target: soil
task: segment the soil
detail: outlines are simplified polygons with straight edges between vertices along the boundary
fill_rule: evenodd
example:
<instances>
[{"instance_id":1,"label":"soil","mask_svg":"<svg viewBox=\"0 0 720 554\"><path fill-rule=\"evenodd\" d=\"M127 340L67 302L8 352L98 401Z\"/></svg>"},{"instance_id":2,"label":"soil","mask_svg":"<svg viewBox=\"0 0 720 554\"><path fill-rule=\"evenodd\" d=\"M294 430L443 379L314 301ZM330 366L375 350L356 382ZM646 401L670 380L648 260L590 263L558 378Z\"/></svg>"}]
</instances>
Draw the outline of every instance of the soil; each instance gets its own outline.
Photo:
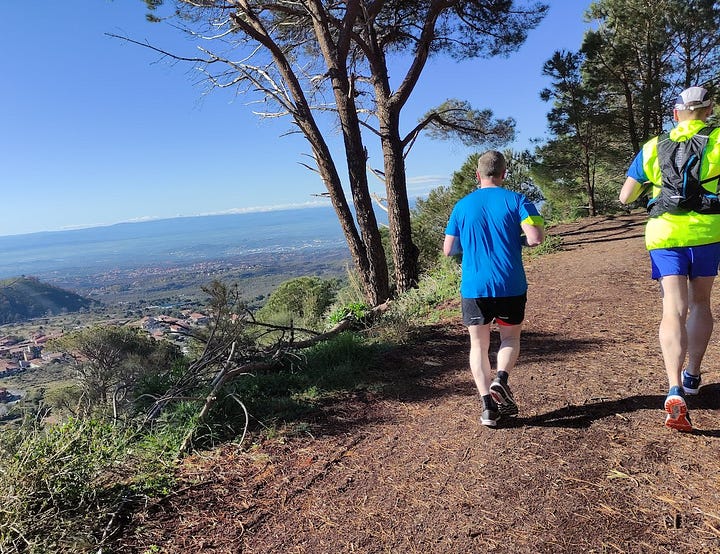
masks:
<instances>
[{"instance_id":1,"label":"soil","mask_svg":"<svg viewBox=\"0 0 720 554\"><path fill-rule=\"evenodd\" d=\"M642 241L644 215L630 214L612 218L599 217L550 228L550 233L562 238L562 250L530 260L526 265L530 286L521 357L509 380L521 412L492 430L479 424L480 406L468 368L468 338L459 318L423 328L421 338L394 351L381 362L387 384L382 393L357 393L327 404L305 435L241 445L228 445L187 458L179 470L180 489L138 513L122 540L119 552L216 553L498 553L720 553L720 331L714 331L705 359L701 394L688 400L695 431L689 434L665 429L663 403L667 388L657 336L661 304L658 287L649 277L649 261ZM718 313L720 297L715 290L713 312Z\"/></svg>"}]
</instances>

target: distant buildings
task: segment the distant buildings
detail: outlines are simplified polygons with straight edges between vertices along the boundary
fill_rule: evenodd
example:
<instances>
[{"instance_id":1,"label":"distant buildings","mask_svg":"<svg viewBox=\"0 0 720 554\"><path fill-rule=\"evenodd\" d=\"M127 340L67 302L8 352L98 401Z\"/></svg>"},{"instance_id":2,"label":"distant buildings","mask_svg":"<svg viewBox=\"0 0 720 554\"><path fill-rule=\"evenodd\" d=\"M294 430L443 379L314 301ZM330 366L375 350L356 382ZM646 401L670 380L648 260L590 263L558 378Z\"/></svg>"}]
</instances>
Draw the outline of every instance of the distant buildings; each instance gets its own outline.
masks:
<instances>
[{"instance_id":1,"label":"distant buildings","mask_svg":"<svg viewBox=\"0 0 720 554\"><path fill-rule=\"evenodd\" d=\"M0 337L0 378L10 377L19 374L32 368L39 368L49 363L63 361L65 355L55 352L45 352L46 343L50 340L61 336L61 334L47 335L37 333L29 339L21 340L14 337ZM139 320L126 324L138 327L157 340L166 340L176 343L184 343L192 328L207 326L211 319L203 313L187 311L182 313L180 318L162 315L144 317Z\"/></svg>"}]
</instances>

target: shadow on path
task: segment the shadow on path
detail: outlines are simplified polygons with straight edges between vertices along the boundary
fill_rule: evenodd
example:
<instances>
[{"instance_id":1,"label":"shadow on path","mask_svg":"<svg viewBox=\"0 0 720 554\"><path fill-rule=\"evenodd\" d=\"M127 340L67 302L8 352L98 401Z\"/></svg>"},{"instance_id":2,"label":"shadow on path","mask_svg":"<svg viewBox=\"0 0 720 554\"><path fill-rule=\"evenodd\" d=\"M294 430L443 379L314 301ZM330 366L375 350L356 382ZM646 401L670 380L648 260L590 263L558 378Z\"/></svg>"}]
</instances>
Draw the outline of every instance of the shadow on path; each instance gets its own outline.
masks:
<instances>
[{"instance_id":1,"label":"shadow on path","mask_svg":"<svg viewBox=\"0 0 720 554\"><path fill-rule=\"evenodd\" d=\"M571 231L561 231L555 234L563 239L563 247L568 247L591 243L609 242L619 240L625 240L643 237L644 231L645 219L636 218L632 220L610 220L594 221L588 224L576 228ZM637 232L629 235L628 230L637 228ZM548 232L553 235L552 228ZM578 240L570 240L571 237Z\"/></svg>"},{"instance_id":2,"label":"shadow on path","mask_svg":"<svg viewBox=\"0 0 720 554\"><path fill-rule=\"evenodd\" d=\"M640 410L657 410L662 408L665 395L639 395L612 401L602 401L580 405L571 405L543 414L526 418L517 418L505 421L503 427L534 426L545 427L587 428L595 421L618 414L634 412ZM702 388L699 397L688 397L687 401L691 415L693 409L703 409L714 410L720 408L720 384L711 384ZM694 429L693 434L704 436L720 438L720 429Z\"/></svg>"},{"instance_id":3,"label":"shadow on path","mask_svg":"<svg viewBox=\"0 0 720 554\"><path fill-rule=\"evenodd\" d=\"M595 352L601 349L602 343L614 343L611 339L606 340L595 338L576 338L553 333L533 331L524 331L522 337L522 363L527 364L541 361L546 364L558 360L563 360L572 355L591 351ZM495 353L499 344L499 339L494 332L491 340L492 348Z\"/></svg>"}]
</instances>

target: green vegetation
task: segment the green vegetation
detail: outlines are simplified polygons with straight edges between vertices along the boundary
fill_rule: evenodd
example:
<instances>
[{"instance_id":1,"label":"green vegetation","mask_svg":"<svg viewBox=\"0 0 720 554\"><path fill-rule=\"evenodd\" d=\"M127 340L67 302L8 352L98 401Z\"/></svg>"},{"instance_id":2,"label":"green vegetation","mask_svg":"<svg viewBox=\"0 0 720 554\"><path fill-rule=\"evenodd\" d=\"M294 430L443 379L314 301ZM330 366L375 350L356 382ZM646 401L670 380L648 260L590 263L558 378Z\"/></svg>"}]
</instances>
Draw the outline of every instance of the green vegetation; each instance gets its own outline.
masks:
<instances>
[{"instance_id":1,"label":"green vegetation","mask_svg":"<svg viewBox=\"0 0 720 554\"><path fill-rule=\"evenodd\" d=\"M89 309L93 302L76 294L48 284L42 283L37 279L32 277L19 277L0 281L0 324L4 324L27 320L32 318L76 312Z\"/></svg>"},{"instance_id":2,"label":"green vegetation","mask_svg":"<svg viewBox=\"0 0 720 554\"><path fill-rule=\"evenodd\" d=\"M29 419L21 428L4 430L0 435L0 498L4 499L0 512L0 551L40 553L53 552L95 552L111 539L120 521L135 502L147 497L169 492L173 480L172 442L148 433L141 436L135 434L128 428L90 418L86 419L70 419L62 423L48 426Z\"/></svg>"},{"instance_id":3,"label":"green vegetation","mask_svg":"<svg viewBox=\"0 0 720 554\"><path fill-rule=\"evenodd\" d=\"M369 316L371 308L362 302L352 302L352 303L339 307L329 314L328 319L329 323L333 324L337 324L346 319L350 318L357 322L361 322Z\"/></svg>"},{"instance_id":4,"label":"green vegetation","mask_svg":"<svg viewBox=\"0 0 720 554\"><path fill-rule=\"evenodd\" d=\"M340 281L336 279L324 279L317 277L302 276L285 282L278 286L270 295L266 303L256 314L259 319L276 323L287 324L294 322L301 326L310 327L317 327L334 298L337 291L340 287Z\"/></svg>"},{"instance_id":5,"label":"green vegetation","mask_svg":"<svg viewBox=\"0 0 720 554\"><path fill-rule=\"evenodd\" d=\"M313 416L334 398L363 391L382 391L385 377L374 369L379 356L396 342L406 340L417 325L447 315L436 306L457 295L458 271L452 260L444 260L414 290L392 302L388 311L378 318L358 299L351 275L343 289L337 280L293 279L277 289L271 304L316 323L311 341L326 328L351 320L360 330L332 334L300 350L288 342L288 327L263 322L245 308L237 288L217 282L205 289L211 324L192 338L196 346L183 358L169 343L153 341L132 327L94 325L66 334L52 344L76 358L74 377L42 392L34 410L26 408L23 424L5 428L0 437L0 495L7 500L0 511L0 551L35 552L95 552L111 543L122 522L138 503L172 491L175 462L187 449L207 448L229 439L252 442L262 437L311 432Z\"/></svg>"}]
</instances>

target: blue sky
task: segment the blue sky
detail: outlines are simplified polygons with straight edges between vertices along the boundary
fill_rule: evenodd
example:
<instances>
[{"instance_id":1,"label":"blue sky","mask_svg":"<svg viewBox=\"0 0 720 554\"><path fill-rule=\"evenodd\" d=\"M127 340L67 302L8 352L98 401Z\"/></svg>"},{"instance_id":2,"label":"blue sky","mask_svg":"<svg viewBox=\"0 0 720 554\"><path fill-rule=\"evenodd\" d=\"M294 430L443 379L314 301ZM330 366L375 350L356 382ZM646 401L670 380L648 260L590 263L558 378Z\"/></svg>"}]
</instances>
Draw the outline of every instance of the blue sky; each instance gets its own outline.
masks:
<instances>
[{"instance_id":1,"label":"blue sky","mask_svg":"<svg viewBox=\"0 0 720 554\"><path fill-rule=\"evenodd\" d=\"M191 56L194 47L177 31L162 24L147 24L142 0L41 0L30 7L22 2L0 2L3 85L0 89L0 184L3 196L0 236L110 224L126 221L305 205L319 202L315 195L325 190L318 176L301 165L310 149L301 136L282 136L290 127L289 120L259 120L244 99L225 91L208 94L190 65L172 63L149 50L105 35L110 32ZM456 63L444 57L431 60L404 114L403 127L407 132L427 109L449 98L468 99L477 109L490 108L497 117L514 117L517 122L517 139L511 147L524 149L532 138L544 138L548 106L539 100L539 91L548 84L541 74L542 64L558 49L578 50L587 25L582 19L590 0L551 0L549 14L518 52L507 58ZM473 150L457 144L420 139L406 160L410 196L422 195L431 188L445 184ZM381 167L382 162L371 147L371 165ZM382 184L371 177L371 184L382 196Z\"/></svg>"}]
</instances>

